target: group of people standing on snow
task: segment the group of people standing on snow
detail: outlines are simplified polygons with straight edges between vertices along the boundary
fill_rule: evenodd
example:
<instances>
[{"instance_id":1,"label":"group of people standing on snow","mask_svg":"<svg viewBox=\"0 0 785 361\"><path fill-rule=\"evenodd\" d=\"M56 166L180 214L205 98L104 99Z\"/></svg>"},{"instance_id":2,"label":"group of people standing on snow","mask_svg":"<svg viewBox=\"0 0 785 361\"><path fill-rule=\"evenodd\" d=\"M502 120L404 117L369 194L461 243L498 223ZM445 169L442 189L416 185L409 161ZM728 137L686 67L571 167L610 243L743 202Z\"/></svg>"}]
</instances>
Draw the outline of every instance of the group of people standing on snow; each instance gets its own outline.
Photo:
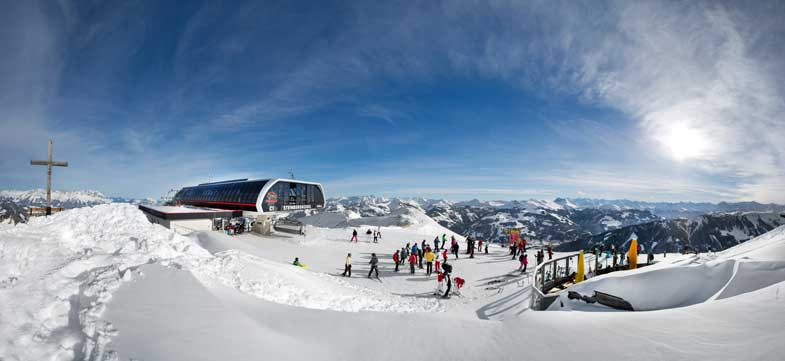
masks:
<instances>
[{"instance_id":1,"label":"group of people standing on snow","mask_svg":"<svg viewBox=\"0 0 785 361\"><path fill-rule=\"evenodd\" d=\"M459 277L452 278L453 267L448 261L448 252L447 243L450 242L449 250L457 260L460 248L458 242L453 235L448 241L447 234L433 238L433 247L424 240L420 243L407 243L405 247L395 251L392 256L394 267L394 272L398 272L408 261L410 274L416 274L416 269L424 269L427 278L436 273L437 277L437 286L435 294L448 299L453 291L453 282L455 282L457 291L466 281ZM369 264L370 268L367 276L370 278L375 275L379 279L379 260L376 254L372 252ZM351 278L352 268L352 256L349 252L345 258L343 276ZM474 254L474 249L482 249L482 242L469 238L467 243L470 259ZM357 242L357 231L353 229L351 241ZM381 232L373 231L374 239L380 238ZM489 253L486 242L485 247L485 254Z\"/></svg>"},{"instance_id":2,"label":"group of people standing on snow","mask_svg":"<svg viewBox=\"0 0 785 361\"><path fill-rule=\"evenodd\" d=\"M372 235L373 237L373 243L378 243L381 238L381 234L380 230L373 230L369 229L366 231L366 235ZM358 242L358 233L356 229L353 229L352 235L350 239L350 242Z\"/></svg>"}]
</instances>

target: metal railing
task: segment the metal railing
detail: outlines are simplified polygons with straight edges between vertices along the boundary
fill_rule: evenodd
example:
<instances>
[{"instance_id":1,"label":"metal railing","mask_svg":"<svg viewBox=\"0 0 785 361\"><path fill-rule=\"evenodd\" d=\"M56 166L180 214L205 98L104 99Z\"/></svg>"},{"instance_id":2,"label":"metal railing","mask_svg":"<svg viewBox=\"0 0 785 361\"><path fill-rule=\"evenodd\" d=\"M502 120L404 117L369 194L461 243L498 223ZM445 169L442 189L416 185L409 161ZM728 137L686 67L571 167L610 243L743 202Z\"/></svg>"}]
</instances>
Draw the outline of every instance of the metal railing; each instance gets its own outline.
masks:
<instances>
[{"instance_id":1,"label":"metal railing","mask_svg":"<svg viewBox=\"0 0 785 361\"><path fill-rule=\"evenodd\" d=\"M551 290L557 287L573 281L577 270L577 264L580 253L574 253L543 262L536 267L532 277L531 285L532 289L530 301L530 308L534 310L543 310L548 308L553 301L558 298L558 294L548 294ZM595 268L596 260L596 256L590 253L584 253L584 268L587 274Z\"/></svg>"}]
</instances>

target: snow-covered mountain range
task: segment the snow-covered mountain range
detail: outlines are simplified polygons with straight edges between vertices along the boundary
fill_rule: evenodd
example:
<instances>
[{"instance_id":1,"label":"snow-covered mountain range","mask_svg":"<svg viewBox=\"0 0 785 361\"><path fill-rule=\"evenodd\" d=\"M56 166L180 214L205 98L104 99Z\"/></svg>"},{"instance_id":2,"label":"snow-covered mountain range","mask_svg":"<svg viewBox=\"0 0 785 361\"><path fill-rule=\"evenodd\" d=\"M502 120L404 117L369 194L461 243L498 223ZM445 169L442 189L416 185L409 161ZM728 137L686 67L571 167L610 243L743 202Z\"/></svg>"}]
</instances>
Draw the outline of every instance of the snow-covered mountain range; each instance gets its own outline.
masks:
<instances>
[{"instance_id":1,"label":"snow-covered mountain range","mask_svg":"<svg viewBox=\"0 0 785 361\"><path fill-rule=\"evenodd\" d=\"M693 218L701 216L708 213L726 212L785 212L785 205L773 204L763 204L756 202L722 202L718 203L694 202L649 202L626 200L613 200L578 198L558 198L553 201L565 207L582 208L591 208L625 210L629 209L648 210L658 216L670 219L681 218Z\"/></svg>"},{"instance_id":2,"label":"snow-covered mountain range","mask_svg":"<svg viewBox=\"0 0 785 361\"><path fill-rule=\"evenodd\" d=\"M633 225L581 238L575 241L561 244L557 249L563 251L574 251L582 249L609 249L613 244L619 249L625 249L631 239L637 239L645 250L653 249L655 253L680 251L686 246L701 252L723 250L763 234L785 223L785 218L774 212L732 212L728 213L709 213L693 219L665 219L641 224Z\"/></svg>"},{"instance_id":3,"label":"snow-covered mountain range","mask_svg":"<svg viewBox=\"0 0 785 361\"><path fill-rule=\"evenodd\" d=\"M369 217L386 217L403 214L424 213L441 225L459 234L468 234L486 240L501 242L506 241L505 228L519 228L527 239L537 242L565 243L564 250L578 249L599 244L600 240L619 245L623 244L631 233L636 232L640 241L649 244L659 243L659 247L678 247L688 244L697 249L724 249L759 235L785 222L779 215L785 206L752 202L730 203L653 203L622 200L618 201L558 198L552 201L542 200L486 201L474 200L458 202L418 198L406 199L369 196L331 198L325 210L318 212L303 212L295 216L309 224L330 227L344 227L348 225L367 224ZM406 221L399 220L388 225L407 226Z\"/></svg>"},{"instance_id":4,"label":"snow-covered mountain range","mask_svg":"<svg viewBox=\"0 0 785 361\"><path fill-rule=\"evenodd\" d=\"M52 203L52 207L75 208L110 203L113 201L100 192L92 190L67 191L53 190L51 194ZM34 189L32 190L6 190L0 191L0 198L9 199L18 205L23 207L34 206L46 206L46 189Z\"/></svg>"},{"instance_id":5,"label":"snow-covered mountain range","mask_svg":"<svg viewBox=\"0 0 785 361\"><path fill-rule=\"evenodd\" d=\"M5 199L0 199L0 224L14 224L23 223L27 221L27 214L23 208L19 206L15 203L9 200Z\"/></svg>"}]
</instances>

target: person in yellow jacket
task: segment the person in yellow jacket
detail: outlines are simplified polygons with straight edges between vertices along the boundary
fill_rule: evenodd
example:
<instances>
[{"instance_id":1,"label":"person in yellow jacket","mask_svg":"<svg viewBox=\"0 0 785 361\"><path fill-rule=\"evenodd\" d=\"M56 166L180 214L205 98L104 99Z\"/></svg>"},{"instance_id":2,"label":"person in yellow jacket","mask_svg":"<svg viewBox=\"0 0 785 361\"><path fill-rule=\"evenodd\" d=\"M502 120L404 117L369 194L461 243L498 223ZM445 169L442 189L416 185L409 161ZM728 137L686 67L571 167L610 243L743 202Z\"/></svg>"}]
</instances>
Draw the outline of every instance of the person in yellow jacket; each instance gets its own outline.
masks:
<instances>
[{"instance_id":1,"label":"person in yellow jacket","mask_svg":"<svg viewBox=\"0 0 785 361\"><path fill-rule=\"evenodd\" d=\"M433 263L435 259L435 255L430 248L428 248L424 256L426 263L426 274L428 277L432 273L433 267Z\"/></svg>"}]
</instances>

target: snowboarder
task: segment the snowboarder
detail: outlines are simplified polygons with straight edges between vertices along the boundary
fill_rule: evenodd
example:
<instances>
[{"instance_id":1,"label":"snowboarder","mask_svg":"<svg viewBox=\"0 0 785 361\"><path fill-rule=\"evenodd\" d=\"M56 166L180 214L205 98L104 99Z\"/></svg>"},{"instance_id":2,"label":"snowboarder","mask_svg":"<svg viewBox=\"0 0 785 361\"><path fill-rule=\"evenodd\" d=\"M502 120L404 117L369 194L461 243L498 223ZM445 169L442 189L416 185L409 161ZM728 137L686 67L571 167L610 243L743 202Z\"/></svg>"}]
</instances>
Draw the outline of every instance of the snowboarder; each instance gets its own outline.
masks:
<instances>
[{"instance_id":1,"label":"snowboarder","mask_svg":"<svg viewBox=\"0 0 785 361\"><path fill-rule=\"evenodd\" d=\"M371 268L368 274L368 278L371 278L371 273L375 272L377 280L379 278L378 267L378 259L375 253L372 253L371 259L369 263L371 267Z\"/></svg>"},{"instance_id":2,"label":"snowboarder","mask_svg":"<svg viewBox=\"0 0 785 361\"><path fill-rule=\"evenodd\" d=\"M411 274L415 274L415 265L417 261L417 258L414 253L411 253L409 257L410 268L410 272Z\"/></svg>"},{"instance_id":3,"label":"snowboarder","mask_svg":"<svg viewBox=\"0 0 785 361\"><path fill-rule=\"evenodd\" d=\"M357 242L358 240L357 236L358 234L355 228L352 233L352 237L350 241L350 242L352 241Z\"/></svg>"},{"instance_id":4,"label":"snowboarder","mask_svg":"<svg viewBox=\"0 0 785 361\"><path fill-rule=\"evenodd\" d=\"M400 259L400 255L398 250L397 249L392 257L395 264L395 267L394 272L398 272L399 270Z\"/></svg>"},{"instance_id":5,"label":"snowboarder","mask_svg":"<svg viewBox=\"0 0 785 361\"><path fill-rule=\"evenodd\" d=\"M430 249L425 253L426 269L426 275L429 276L431 275L433 268L433 262L435 257L433 252L430 251Z\"/></svg>"},{"instance_id":6,"label":"snowboarder","mask_svg":"<svg viewBox=\"0 0 785 361\"><path fill-rule=\"evenodd\" d=\"M292 264L296 266L301 266L298 256L297 258L296 256Z\"/></svg>"},{"instance_id":7,"label":"snowboarder","mask_svg":"<svg viewBox=\"0 0 785 361\"><path fill-rule=\"evenodd\" d=\"M352 267L351 260L351 253L348 253L345 260L345 267L344 271L342 275L345 277L347 277L345 276L351 277L351 265Z\"/></svg>"}]
</instances>

